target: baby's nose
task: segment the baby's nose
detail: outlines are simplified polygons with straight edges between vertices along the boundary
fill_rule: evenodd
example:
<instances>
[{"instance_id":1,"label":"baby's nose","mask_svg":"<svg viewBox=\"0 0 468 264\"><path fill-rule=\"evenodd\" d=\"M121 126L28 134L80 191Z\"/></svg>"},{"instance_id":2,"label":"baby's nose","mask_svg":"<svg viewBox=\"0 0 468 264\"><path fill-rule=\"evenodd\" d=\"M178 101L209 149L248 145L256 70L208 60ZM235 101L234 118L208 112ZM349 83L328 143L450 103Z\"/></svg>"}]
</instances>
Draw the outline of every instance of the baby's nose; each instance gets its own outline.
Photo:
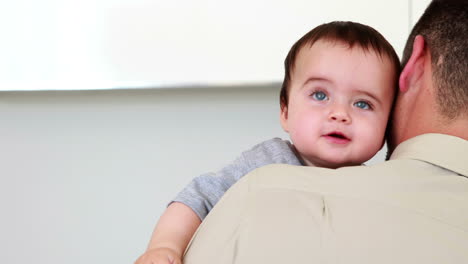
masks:
<instances>
[{"instance_id":1,"label":"baby's nose","mask_svg":"<svg viewBox=\"0 0 468 264\"><path fill-rule=\"evenodd\" d=\"M334 121L342 123L349 124L351 121L351 119L347 112L343 110L339 110L341 111L334 111L330 114L329 119L332 121Z\"/></svg>"}]
</instances>

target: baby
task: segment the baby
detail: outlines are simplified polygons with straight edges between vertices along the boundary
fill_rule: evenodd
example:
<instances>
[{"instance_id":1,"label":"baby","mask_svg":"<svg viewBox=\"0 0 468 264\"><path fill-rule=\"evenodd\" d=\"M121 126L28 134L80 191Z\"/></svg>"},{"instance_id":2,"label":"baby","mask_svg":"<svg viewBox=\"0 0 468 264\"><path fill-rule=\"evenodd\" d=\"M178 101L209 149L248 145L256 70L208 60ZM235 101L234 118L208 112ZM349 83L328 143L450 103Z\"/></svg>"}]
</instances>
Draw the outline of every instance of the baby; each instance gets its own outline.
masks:
<instances>
[{"instance_id":1,"label":"baby","mask_svg":"<svg viewBox=\"0 0 468 264\"><path fill-rule=\"evenodd\" d=\"M268 164L281 163L296 165L316 166L334 169L338 167L360 165L376 154L384 145L386 128L393 102L400 70L399 60L394 50L384 37L371 27L353 22L331 22L317 27L306 34L293 45L285 60L285 75L280 94L280 118L283 129L288 133L293 144L280 139L274 139L263 142L245 152L231 164L216 173L205 174L194 179L172 202L161 217L155 229L147 251L137 260L135 264L164 263L181 263L184 251L190 239L203 219L226 191L243 176L255 169Z\"/></svg>"}]
</instances>

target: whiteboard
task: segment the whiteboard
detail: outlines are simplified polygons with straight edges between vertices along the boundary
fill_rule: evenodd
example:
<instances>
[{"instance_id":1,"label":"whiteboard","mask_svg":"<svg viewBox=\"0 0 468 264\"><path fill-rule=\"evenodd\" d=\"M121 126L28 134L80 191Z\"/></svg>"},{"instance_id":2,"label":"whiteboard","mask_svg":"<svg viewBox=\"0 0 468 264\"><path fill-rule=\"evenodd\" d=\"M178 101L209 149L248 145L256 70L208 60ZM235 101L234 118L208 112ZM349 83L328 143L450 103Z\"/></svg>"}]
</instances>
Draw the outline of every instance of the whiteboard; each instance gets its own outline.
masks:
<instances>
[{"instance_id":1,"label":"whiteboard","mask_svg":"<svg viewBox=\"0 0 468 264\"><path fill-rule=\"evenodd\" d=\"M386 1L382 0L331 0L327 1L309 0L291 0L287 1L255 0L220 1L208 0L84 0L80 1L64 0L20 0L6 2L0 10L0 27L2 34L0 54L0 90L68 90L95 89L224 86L278 82L283 79L283 60L293 43L312 28L320 24L334 20L351 20L371 25L381 32L395 47L400 54L409 29L409 2L405 0Z\"/></svg>"}]
</instances>

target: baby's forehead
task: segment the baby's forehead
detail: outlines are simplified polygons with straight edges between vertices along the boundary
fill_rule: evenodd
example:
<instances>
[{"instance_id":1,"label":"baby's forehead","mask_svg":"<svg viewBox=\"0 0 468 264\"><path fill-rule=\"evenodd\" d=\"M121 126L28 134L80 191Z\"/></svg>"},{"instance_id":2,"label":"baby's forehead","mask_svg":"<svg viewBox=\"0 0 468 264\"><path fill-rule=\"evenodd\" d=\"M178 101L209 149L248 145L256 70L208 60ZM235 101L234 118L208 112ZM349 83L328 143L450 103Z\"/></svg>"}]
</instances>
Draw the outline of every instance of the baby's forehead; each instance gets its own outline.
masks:
<instances>
[{"instance_id":1,"label":"baby's forehead","mask_svg":"<svg viewBox=\"0 0 468 264\"><path fill-rule=\"evenodd\" d=\"M398 60L395 60L388 54L371 45L364 45L358 42L348 42L343 40L337 39L332 39L322 38L315 41L306 43L300 47L297 51L297 55L293 64L293 69L302 66L297 63L299 59L306 59L304 54L318 46L323 50L328 50L333 48L338 47L342 48L342 51L346 53L354 53L361 54L360 56L364 57L373 56L377 57L381 63L380 64L384 69L387 65L391 65L393 69L398 69L400 64ZM391 74L399 74L395 71L386 71L386 73ZM321 53L319 50L321 56L326 57L328 53Z\"/></svg>"},{"instance_id":2,"label":"baby's forehead","mask_svg":"<svg viewBox=\"0 0 468 264\"><path fill-rule=\"evenodd\" d=\"M337 85L347 87L356 87L356 90L364 90L378 92L386 92L388 90L395 90L398 77L395 64L390 57L371 48L356 44L352 46L345 42L339 41L317 41L312 44L304 45L299 49L292 75L293 82L304 85L309 80L316 82L328 82L332 84L330 87Z\"/></svg>"}]
</instances>

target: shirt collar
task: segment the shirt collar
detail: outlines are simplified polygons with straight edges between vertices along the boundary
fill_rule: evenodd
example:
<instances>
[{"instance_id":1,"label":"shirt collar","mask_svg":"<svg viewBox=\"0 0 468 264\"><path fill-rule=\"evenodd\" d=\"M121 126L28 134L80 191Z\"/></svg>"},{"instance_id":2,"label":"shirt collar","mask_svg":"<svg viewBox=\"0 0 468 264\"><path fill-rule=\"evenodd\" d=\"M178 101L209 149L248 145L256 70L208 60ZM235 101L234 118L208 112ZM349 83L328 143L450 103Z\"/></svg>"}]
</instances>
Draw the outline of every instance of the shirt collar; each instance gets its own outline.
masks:
<instances>
[{"instance_id":1,"label":"shirt collar","mask_svg":"<svg viewBox=\"0 0 468 264\"><path fill-rule=\"evenodd\" d=\"M396 159L414 159L424 161L449 170L453 171L466 177L468 177L468 141L461 138L444 134L423 134L407 140L398 145L392 154L389 160Z\"/></svg>"}]
</instances>

